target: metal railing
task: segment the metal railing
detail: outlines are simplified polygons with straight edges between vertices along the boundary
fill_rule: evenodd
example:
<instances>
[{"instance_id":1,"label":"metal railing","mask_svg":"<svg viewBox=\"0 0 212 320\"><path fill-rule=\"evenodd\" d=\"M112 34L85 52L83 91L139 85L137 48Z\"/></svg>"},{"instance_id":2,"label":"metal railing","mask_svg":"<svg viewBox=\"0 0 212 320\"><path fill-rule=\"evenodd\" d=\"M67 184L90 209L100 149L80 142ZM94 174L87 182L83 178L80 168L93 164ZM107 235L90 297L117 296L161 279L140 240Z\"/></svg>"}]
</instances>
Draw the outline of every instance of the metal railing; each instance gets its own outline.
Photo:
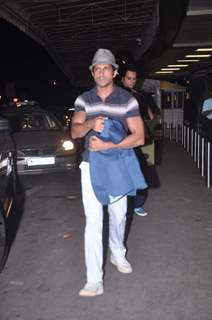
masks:
<instances>
[{"instance_id":1,"label":"metal railing","mask_svg":"<svg viewBox=\"0 0 212 320\"><path fill-rule=\"evenodd\" d=\"M175 125L164 123L163 128L164 137L168 138L169 140L174 141L181 144L184 148L191 156L193 160L200 172L201 176L205 178L205 183L207 188L210 188L212 186L211 181L212 172L211 171L212 166L211 143L204 136L199 129L194 129L187 125Z\"/></svg>"}]
</instances>

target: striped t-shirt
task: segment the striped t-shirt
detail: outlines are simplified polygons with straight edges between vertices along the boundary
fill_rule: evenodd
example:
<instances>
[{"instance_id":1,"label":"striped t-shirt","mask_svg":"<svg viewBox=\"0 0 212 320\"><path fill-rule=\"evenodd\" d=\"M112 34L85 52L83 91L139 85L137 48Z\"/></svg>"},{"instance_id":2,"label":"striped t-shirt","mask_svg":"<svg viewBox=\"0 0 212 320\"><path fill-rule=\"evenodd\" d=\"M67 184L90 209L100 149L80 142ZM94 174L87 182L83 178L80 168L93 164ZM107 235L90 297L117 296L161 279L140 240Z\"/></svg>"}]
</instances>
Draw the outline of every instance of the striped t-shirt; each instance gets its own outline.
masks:
<instances>
[{"instance_id":1,"label":"striped t-shirt","mask_svg":"<svg viewBox=\"0 0 212 320\"><path fill-rule=\"evenodd\" d=\"M84 111L86 114L86 120L94 118L99 116L103 116L107 117L121 121L127 130L126 118L140 116L139 107L137 100L127 91L121 88L122 87L115 86L113 91L106 99L104 103L96 92L96 87L90 90L85 92L76 99L74 104L75 112ZM88 141L92 133L89 131L85 138L85 150L88 146ZM89 157L88 154L88 150L86 150L83 156L83 160L88 161Z\"/></svg>"}]
</instances>

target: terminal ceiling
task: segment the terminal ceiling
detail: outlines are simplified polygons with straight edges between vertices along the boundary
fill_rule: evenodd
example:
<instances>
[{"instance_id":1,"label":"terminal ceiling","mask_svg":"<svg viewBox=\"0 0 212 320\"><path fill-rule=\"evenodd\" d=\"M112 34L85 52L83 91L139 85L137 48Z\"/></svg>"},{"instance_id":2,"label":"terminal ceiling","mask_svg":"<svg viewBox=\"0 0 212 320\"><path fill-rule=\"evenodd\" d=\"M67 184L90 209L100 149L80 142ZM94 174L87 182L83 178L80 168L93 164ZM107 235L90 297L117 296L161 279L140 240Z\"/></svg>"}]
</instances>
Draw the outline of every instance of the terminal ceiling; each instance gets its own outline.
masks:
<instances>
[{"instance_id":1,"label":"terminal ceiling","mask_svg":"<svg viewBox=\"0 0 212 320\"><path fill-rule=\"evenodd\" d=\"M176 60L191 52L198 46L212 46L212 4L210 0L199 1L195 0L170 1L162 0L100 0L94 1L72 0L0 0L0 17L11 23L46 48L56 63L71 80L79 82L87 78L88 74L88 66L96 49L102 47L111 49L115 54L119 62L132 60L145 71L147 76L158 77L155 72L169 63L174 64ZM186 69L180 70L177 74L182 76L200 70L210 70L212 59L207 59Z\"/></svg>"}]
</instances>

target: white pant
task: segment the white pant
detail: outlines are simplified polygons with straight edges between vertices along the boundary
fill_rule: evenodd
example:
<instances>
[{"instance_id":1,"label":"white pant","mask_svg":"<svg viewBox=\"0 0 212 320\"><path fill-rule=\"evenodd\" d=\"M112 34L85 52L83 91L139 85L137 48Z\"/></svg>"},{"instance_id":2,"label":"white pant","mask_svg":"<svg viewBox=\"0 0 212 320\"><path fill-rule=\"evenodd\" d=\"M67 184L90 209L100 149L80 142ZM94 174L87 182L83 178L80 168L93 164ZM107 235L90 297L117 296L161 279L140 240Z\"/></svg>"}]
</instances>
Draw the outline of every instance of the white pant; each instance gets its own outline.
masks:
<instances>
[{"instance_id":1,"label":"white pant","mask_svg":"<svg viewBox=\"0 0 212 320\"><path fill-rule=\"evenodd\" d=\"M82 198L86 219L86 224L84 238L85 236L85 258L87 273L87 281L92 283L102 281L103 275L102 265L103 263L103 248L102 241L103 219L103 206L97 199L94 193L91 183L90 176L89 163L83 161L80 166L81 172ZM125 230L127 206L127 197L125 196L119 200L109 205L108 204L109 220L109 246L112 253L116 258L125 256L126 253L126 249L123 243Z\"/></svg>"}]
</instances>

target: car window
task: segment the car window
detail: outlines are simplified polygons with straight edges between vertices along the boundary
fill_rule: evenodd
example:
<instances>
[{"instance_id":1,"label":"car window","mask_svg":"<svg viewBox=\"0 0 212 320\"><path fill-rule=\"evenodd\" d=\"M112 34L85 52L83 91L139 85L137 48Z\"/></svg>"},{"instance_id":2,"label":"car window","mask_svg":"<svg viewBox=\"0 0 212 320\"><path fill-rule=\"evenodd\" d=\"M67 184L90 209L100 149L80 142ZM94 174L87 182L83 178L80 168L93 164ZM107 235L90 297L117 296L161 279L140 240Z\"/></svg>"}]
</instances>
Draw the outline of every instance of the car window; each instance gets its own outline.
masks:
<instances>
[{"instance_id":1,"label":"car window","mask_svg":"<svg viewBox=\"0 0 212 320\"><path fill-rule=\"evenodd\" d=\"M60 129L60 127L56 120L49 114L45 113L28 113L30 114L25 113L24 116L22 124L22 130L56 130Z\"/></svg>"},{"instance_id":2,"label":"car window","mask_svg":"<svg viewBox=\"0 0 212 320\"><path fill-rule=\"evenodd\" d=\"M23 118L21 124L21 129L24 130L39 130L46 129L46 127L45 120L42 114L26 113L23 116Z\"/></svg>"},{"instance_id":3,"label":"car window","mask_svg":"<svg viewBox=\"0 0 212 320\"><path fill-rule=\"evenodd\" d=\"M47 121L48 125L50 129L56 129L56 130L60 129L59 125L53 117L48 114L45 114L45 117Z\"/></svg>"},{"instance_id":4,"label":"car window","mask_svg":"<svg viewBox=\"0 0 212 320\"><path fill-rule=\"evenodd\" d=\"M51 114L43 112L18 112L12 111L14 112L6 112L2 115L7 118L10 122L12 129L13 132L27 131L52 130L57 130L61 129L61 127L57 120L55 119L54 118Z\"/></svg>"}]
</instances>

